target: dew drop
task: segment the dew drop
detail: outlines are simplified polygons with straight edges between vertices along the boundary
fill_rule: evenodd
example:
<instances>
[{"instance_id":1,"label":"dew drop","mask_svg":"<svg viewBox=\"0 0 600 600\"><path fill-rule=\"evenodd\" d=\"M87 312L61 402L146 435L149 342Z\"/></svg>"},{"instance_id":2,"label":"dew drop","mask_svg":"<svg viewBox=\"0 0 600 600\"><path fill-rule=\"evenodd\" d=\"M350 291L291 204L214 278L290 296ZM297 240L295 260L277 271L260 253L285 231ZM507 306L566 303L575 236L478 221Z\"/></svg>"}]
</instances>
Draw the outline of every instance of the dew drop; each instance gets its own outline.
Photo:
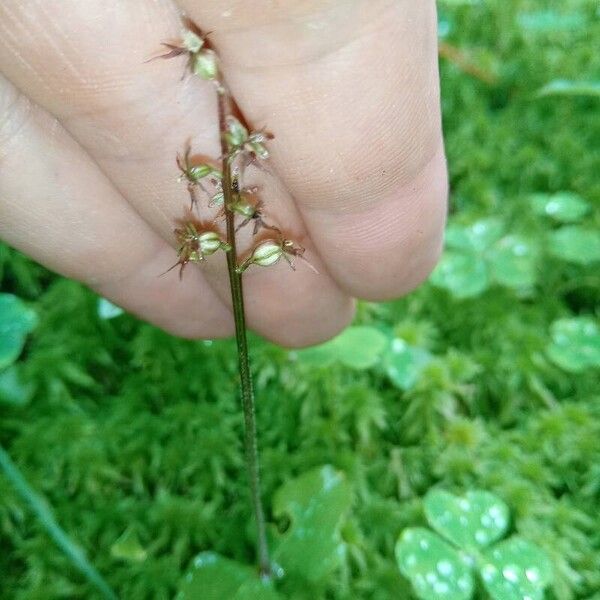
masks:
<instances>
[{"instance_id":1,"label":"dew drop","mask_svg":"<svg viewBox=\"0 0 600 600\"><path fill-rule=\"evenodd\" d=\"M481 575L484 580L488 582L492 580L496 575L496 568L491 564L485 564L481 570Z\"/></svg>"},{"instance_id":2,"label":"dew drop","mask_svg":"<svg viewBox=\"0 0 600 600\"><path fill-rule=\"evenodd\" d=\"M452 574L453 570L453 567L450 561L446 560L440 560L437 565L437 570L440 574L444 576L448 576Z\"/></svg>"},{"instance_id":3,"label":"dew drop","mask_svg":"<svg viewBox=\"0 0 600 600\"><path fill-rule=\"evenodd\" d=\"M509 565L503 568L502 573L503 577L508 581L515 584L518 580L518 576L517 567Z\"/></svg>"},{"instance_id":4,"label":"dew drop","mask_svg":"<svg viewBox=\"0 0 600 600\"><path fill-rule=\"evenodd\" d=\"M475 533L475 539L478 543L482 545L486 544L489 540L488 535L486 531L481 529L478 529Z\"/></svg>"}]
</instances>

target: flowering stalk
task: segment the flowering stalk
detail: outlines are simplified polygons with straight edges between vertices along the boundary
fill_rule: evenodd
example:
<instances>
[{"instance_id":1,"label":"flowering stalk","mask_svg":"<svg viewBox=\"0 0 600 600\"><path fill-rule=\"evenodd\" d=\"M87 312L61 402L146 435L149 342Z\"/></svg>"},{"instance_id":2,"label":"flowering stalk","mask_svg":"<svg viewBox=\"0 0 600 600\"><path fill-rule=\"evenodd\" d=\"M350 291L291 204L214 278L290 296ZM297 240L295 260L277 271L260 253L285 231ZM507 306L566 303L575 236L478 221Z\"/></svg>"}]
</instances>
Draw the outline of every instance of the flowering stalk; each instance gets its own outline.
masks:
<instances>
[{"instance_id":1,"label":"flowering stalk","mask_svg":"<svg viewBox=\"0 0 600 600\"><path fill-rule=\"evenodd\" d=\"M250 369L245 317L242 275L252 265L266 267L276 264L282 258L295 270L294 258L302 259L316 272L304 257L304 248L284 236L281 230L266 218L262 200L255 197L258 188L243 187L242 182L245 168L251 164L262 169L260 162L269 159L269 153L265 145L274 136L263 129L252 131L234 115L232 98L220 70L217 54L209 45L205 35L191 21L185 20L186 29L181 39L173 43L163 43L168 51L157 58L187 57L186 71L215 84L218 103L218 117L221 151L221 171L213 164L195 161L188 146L183 155L176 155L176 163L180 173L179 180L186 183L191 203L185 219L179 221L175 234L178 244L178 262L168 270L180 266L180 278L188 262L201 263L207 257L220 251L226 252L236 336L241 395L244 418L244 445L253 507L257 528L257 555L261 576L269 578L273 573L267 542L264 511L261 498L254 395ZM264 230L244 259L239 261L236 243L236 232L253 221L253 237L260 230ZM220 207L213 221L208 223L197 220L192 211L199 208L199 189L208 200L208 207ZM225 216L225 237L220 233L217 218ZM236 217L243 219L236 227L235 222Z\"/></svg>"},{"instance_id":2,"label":"flowering stalk","mask_svg":"<svg viewBox=\"0 0 600 600\"><path fill-rule=\"evenodd\" d=\"M187 57L186 70L215 85L218 102L218 118L221 148L221 171L213 164L195 162L188 146L182 156L178 154L176 158L180 181L186 183L191 203L186 218L178 222L179 227L174 231L178 242L178 262L170 268L180 267L180 277L189 262L202 263L205 258L220 251L226 252L237 346L242 406L244 417L244 445L253 507L257 528L257 555L261 576L271 577L273 570L270 562L267 542L264 511L261 499L254 396L250 368L245 318L242 274L252 265L266 267L275 264L282 258L295 270L293 258L303 258L304 248L284 237L280 229L265 218L262 200L254 198L257 188L243 188L242 181L245 168L251 164L260 168L260 161L268 160L269 154L265 144L274 137L265 130L250 131L233 113L233 101L220 70L217 54L210 48L205 35L190 21L186 21L186 29L181 39L174 43L165 43L168 52L156 58ZM270 237L258 239L245 258L239 262L236 244L236 231L253 221L253 237L262 229ZM201 222L191 211L198 210L199 200L198 189L208 198L208 207L220 206L219 212L212 223ZM216 221L221 216L225 217L226 230L224 240ZM243 219L236 228L235 221L236 217Z\"/></svg>"},{"instance_id":3,"label":"flowering stalk","mask_svg":"<svg viewBox=\"0 0 600 600\"><path fill-rule=\"evenodd\" d=\"M226 224L226 240L231 249L227 253L227 263L230 285L235 326L242 404L244 416L244 445L254 513L257 527L257 549L259 568L262 576L269 578L272 572L267 543L264 512L261 496L254 395L250 368L246 329L242 280L242 275L237 269L237 254L233 206L239 201L239 188L233 186L232 169L233 158L229 153L229 146L227 142L227 118L230 113L230 100L226 86L221 82L217 89L218 101L219 127L221 138L222 170L222 186Z\"/></svg>"}]
</instances>

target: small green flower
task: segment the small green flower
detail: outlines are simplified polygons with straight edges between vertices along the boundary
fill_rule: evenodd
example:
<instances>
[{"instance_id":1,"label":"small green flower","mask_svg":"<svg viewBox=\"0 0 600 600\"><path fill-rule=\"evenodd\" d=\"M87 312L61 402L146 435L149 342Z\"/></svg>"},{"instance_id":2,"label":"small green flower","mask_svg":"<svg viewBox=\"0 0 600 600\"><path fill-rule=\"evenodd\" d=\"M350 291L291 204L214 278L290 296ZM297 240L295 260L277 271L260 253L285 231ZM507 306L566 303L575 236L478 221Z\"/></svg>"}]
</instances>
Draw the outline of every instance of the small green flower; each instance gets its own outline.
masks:
<instances>
[{"instance_id":1,"label":"small green flower","mask_svg":"<svg viewBox=\"0 0 600 600\"><path fill-rule=\"evenodd\" d=\"M283 257L292 269L295 270L293 259L295 257L301 258L316 272L314 268L303 256L305 250L303 247L296 244L291 240L280 238L279 240L271 239L266 239L258 243L254 248L250 254L236 269L238 273L242 273L252 264L265 267L270 266L275 264Z\"/></svg>"},{"instance_id":2,"label":"small green flower","mask_svg":"<svg viewBox=\"0 0 600 600\"><path fill-rule=\"evenodd\" d=\"M176 43L163 42L163 45L169 50L156 58L168 59L183 55L188 55L187 70L205 80L218 82L219 76L218 58L215 52L209 48L206 48L205 38L199 30L186 29L182 35L182 38Z\"/></svg>"},{"instance_id":3,"label":"small green flower","mask_svg":"<svg viewBox=\"0 0 600 600\"><path fill-rule=\"evenodd\" d=\"M227 252L231 250L231 246L221 238L221 235L190 216L188 219L182 222L182 226L176 229L174 233L179 244L178 255L178 262L168 269L167 272L180 265L180 279L186 265L191 262L199 262L204 261L205 257L213 254L220 250Z\"/></svg>"},{"instance_id":4,"label":"small green flower","mask_svg":"<svg viewBox=\"0 0 600 600\"><path fill-rule=\"evenodd\" d=\"M227 116L227 131L224 135L228 148L231 159L244 152L252 156L265 160L269 157L269 152L264 143L274 138L273 135L264 130L254 131L249 133L246 127L236 118L232 116Z\"/></svg>"}]
</instances>

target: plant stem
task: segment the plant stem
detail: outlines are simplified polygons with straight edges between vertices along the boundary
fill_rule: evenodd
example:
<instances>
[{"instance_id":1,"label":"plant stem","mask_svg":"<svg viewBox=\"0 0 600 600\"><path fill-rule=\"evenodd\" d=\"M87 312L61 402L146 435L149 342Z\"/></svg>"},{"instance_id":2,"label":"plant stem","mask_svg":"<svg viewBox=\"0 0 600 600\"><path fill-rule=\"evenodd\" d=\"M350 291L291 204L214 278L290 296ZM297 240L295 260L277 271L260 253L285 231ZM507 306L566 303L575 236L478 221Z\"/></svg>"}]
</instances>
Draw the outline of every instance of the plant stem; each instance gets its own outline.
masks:
<instances>
[{"instance_id":1,"label":"plant stem","mask_svg":"<svg viewBox=\"0 0 600 600\"><path fill-rule=\"evenodd\" d=\"M254 394L250 370L245 318L242 279L242 274L236 271L237 257L234 221L234 213L228 208L234 204L234 196L240 191L233 189L231 162L228 155L228 149L224 136L227 130L226 118L230 111L230 101L225 86L221 85L218 92L219 126L221 141L224 204L226 220L227 242L231 248L227 255L227 262L231 293L236 336L242 405L244 417L244 441L247 469L250 482L252 501L257 529L257 552L260 572L262 577L270 577L272 573L267 541L264 511L261 498L259 461L258 452Z\"/></svg>"},{"instance_id":2,"label":"plant stem","mask_svg":"<svg viewBox=\"0 0 600 600\"><path fill-rule=\"evenodd\" d=\"M84 552L67 534L57 522L50 507L43 497L36 493L31 487L5 450L0 445L0 468L20 496L29 506L49 536L70 560L76 569L99 591L103 598L110 600L118 600L118 598L104 579L88 560Z\"/></svg>"}]
</instances>

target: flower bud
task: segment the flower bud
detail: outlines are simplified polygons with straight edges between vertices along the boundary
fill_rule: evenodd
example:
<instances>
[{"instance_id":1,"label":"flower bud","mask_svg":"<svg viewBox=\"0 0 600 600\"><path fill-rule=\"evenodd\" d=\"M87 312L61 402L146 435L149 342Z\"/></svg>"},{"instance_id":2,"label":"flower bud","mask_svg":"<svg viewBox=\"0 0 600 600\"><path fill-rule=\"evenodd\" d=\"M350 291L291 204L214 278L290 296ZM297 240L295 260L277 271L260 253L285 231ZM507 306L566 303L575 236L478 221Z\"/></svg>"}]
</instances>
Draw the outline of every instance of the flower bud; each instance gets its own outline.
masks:
<instances>
[{"instance_id":1,"label":"flower bud","mask_svg":"<svg viewBox=\"0 0 600 600\"><path fill-rule=\"evenodd\" d=\"M213 175L217 170L210 165L206 164L201 164L199 165L194 165L189 167L186 172L187 178L192 181L196 182L205 177L209 175Z\"/></svg>"},{"instance_id":2,"label":"flower bud","mask_svg":"<svg viewBox=\"0 0 600 600\"><path fill-rule=\"evenodd\" d=\"M196 54L200 51L204 44L204 40L198 35L194 32L190 30L186 30L182 37L182 45L186 51L192 54Z\"/></svg>"},{"instance_id":3,"label":"flower bud","mask_svg":"<svg viewBox=\"0 0 600 600\"><path fill-rule=\"evenodd\" d=\"M248 218L252 218L256 214L256 210L255 206L243 200L240 200L231 206L231 210L236 213L244 217Z\"/></svg>"},{"instance_id":4,"label":"flower bud","mask_svg":"<svg viewBox=\"0 0 600 600\"><path fill-rule=\"evenodd\" d=\"M252 152L260 159L265 160L269 158L269 152L263 143L259 142L252 142L247 145Z\"/></svg>"},{"instance_id":5,"label":"flower bud","mask_svg":"<svg viewBox=\"0 0 600 600\"><path fill-rule=\"evenodd\" d=\"M192 64L192 72L205 80L212 81L218 78L218 60L215 52L209 49L206 49L199 52L193 57Z\"/></svg>"},{"instance_id":6,"label":"flower bud","mask_svg":"<svg viewBox=\"0 0 600 600\"><path fill-rule=\"evenodd\" d=\"M209 255L214 254L217 250L222 249L226 251L230 251L230 246L221 239L218 233L210 231L206 231L198 236L198 241L201 255Z\"/></svg>"},{"instance_id":7,"label":"flower bud","mask_svg":"<svg viewBox=\"0 0 600 600\"><path fill-rule=\"evenodd\" d=\"M283 250L280 244L273 240L265 240L256 246L252 253L250 262L262 266L269 266L275 264L281 257L283 253Z\"/></svg>"},{"instance_id":8,"label":"flower bud","mask_svg":"<svg viewBox=\"0 0 600 600\"><path fill-rule=\"evenodd\" d=\"M227 118L227 127L228 131L225 135L230 151L232 151L242 146L248 140L248 132L247 130L238 119L230 115Z\"/></svg>"}]
</instances>

